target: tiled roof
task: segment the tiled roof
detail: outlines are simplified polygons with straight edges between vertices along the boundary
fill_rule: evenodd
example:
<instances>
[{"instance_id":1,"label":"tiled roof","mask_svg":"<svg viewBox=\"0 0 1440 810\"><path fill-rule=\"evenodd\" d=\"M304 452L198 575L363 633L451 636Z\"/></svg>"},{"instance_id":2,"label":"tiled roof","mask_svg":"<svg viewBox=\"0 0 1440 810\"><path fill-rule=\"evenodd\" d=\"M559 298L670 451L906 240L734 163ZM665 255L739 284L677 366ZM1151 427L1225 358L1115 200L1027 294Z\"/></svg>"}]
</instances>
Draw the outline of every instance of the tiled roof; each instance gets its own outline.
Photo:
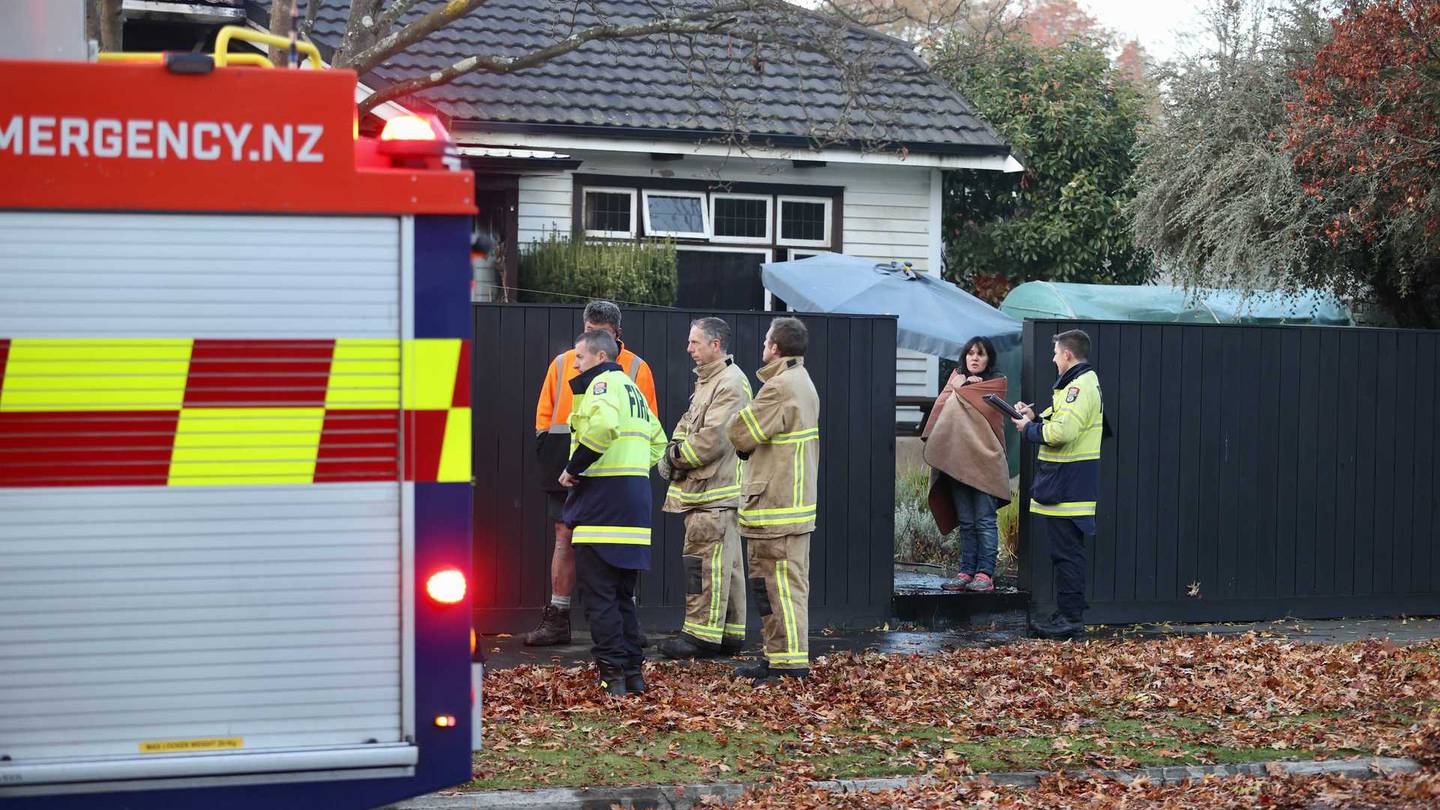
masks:
<instances>
[{"instance_id":1,"label":"tiled roof","mask_svg":"<svg viewBox=\"0 0 1440 810\"><path fill-rule=\"evenodd\" d=\"M1008 149L965 99L933 75L905 43L858 28L832 27L798 8L788 18L792 30L771 33L811 38L826 54L752 43L724 35L596 41L535 67L511 74L469 73L451 84L423 91L419 96L454 120L456 127L496 131L567 132L579 135L693 140L741 135L751 142L863 144L942 154L1006 154ZM364 79L376 87L437 71L473 54L518 56L600 22L623 24L654 20L656 6L692 5L705 0L492 0L397 56ZM348 4L328 3L319 15L313 38L323 46L335 47L343 33ZM845 90L846 76L830 54L838 53L863 81L856 91ZM422 0L407 19L434 8L439 0Z\"/></svg>"}]
</instances>

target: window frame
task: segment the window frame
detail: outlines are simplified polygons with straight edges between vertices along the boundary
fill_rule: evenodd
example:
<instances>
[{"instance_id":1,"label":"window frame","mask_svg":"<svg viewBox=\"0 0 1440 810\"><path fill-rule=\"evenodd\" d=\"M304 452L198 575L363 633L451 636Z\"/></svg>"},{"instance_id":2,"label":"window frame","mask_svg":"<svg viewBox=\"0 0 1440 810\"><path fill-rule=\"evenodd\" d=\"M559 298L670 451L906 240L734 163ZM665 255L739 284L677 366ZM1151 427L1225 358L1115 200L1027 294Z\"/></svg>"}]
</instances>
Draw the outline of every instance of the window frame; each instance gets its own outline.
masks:
<instances>
[{"instance_id":1,"label":"window frame","mask_svg":"<svg viewBox=\"0 0 1440 810\"><path fill-rule=\"evenodd\" d=\"M581 186L581 225L585 237L590 238L619 239L638 239L637 216L637 190L633 188L602 186ZM629 214L630 231L592 230L584 227L588 218L588 196L590 192L627 195L630 201Z\"/></svg>"},{"instance_id":2,"label":"window frame","mask_svg":"<svg viewBox=\"0 0 1440 810\"><path fill-rule=\"evenodd\" d=\"M712 224L706 191L673 190L644 188L640 191L644 231L645 237L658 237L680 239L711 239ZM664 197L693 198L699 200L703 232L688 231L659 231L651 228L649 201L652 195Z\"/></svg>"},{"instance_id":3,"label":"window frame","mask_svg":"<svg viewBox=\"0 0 1440 810\"><path fill-rule=\"evenodd\" d=\"M833 240L833 200L829 197L810 197L791 195L775 195L775 245L785 247L808 247L829 249ZM820 240L787 239L783 237L784 206L785 202L820 204L824 205L823 226L824 239Z\"/></svg>"},{"instance_id":4,"label":"window frame","mask_svg":"<svg viewBox=\"0 0 1440 810\"><path fill-rule=\"evenodd\" d=\"M733 192L710 192L710 227L712 232L711 241L720 244L737 244L774 245L773 239L776 233L775 216L777 210L776 195L768 194ZM716 220L715 203L721 199L758 200L765 202L766 206L765 226L766 230L764 237L748 237L719 235L714 233Z\"/></svg>"}]
</instances>

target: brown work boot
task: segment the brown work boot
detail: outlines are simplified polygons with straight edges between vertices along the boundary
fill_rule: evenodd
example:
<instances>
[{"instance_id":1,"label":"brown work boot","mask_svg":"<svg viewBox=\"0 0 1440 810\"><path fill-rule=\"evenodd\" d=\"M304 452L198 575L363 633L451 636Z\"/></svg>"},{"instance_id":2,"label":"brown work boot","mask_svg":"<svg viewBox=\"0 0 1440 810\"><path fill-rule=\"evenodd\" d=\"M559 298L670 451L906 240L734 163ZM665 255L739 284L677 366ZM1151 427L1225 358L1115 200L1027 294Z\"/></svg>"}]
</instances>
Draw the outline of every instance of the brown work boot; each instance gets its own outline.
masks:
<instances>
[{"instance_id":1,"label":"brown work boot","mask_svg":"<svg viewBox=\"0 0 1440 810\"><path fill-rule=\"evenodd\" d=\"M526 634L523 639L524 646L547 646L569 644L571 639L570 613L568 609L562 609L550 604L546 604L540 623L536 629Z\"/></svg>"}]
</instances>

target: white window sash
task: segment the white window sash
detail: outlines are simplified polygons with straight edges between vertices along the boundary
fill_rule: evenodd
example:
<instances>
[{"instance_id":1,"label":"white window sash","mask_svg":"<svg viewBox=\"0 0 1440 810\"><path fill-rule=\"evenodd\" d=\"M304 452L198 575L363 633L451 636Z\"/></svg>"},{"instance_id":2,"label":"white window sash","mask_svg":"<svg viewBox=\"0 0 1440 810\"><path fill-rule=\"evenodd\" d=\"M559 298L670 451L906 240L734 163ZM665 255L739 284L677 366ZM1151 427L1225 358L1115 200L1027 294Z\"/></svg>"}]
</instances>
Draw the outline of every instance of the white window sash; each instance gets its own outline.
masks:
<instances>
[{"instance_id":1,"label":"white window sash","mask_svg":"<svg viewBox=\"0 0 1440 810\"><path fill-rule=\"evenodd\" d=\"M642 208L645 236L656 237L705 239L711 238L711 217L704 192L655 190L642 190ZM651 223L649 203L651 196L698 199L702 221L702 231L661 231L653 229Z\"/></svg>"},{"instance_id":2,"label":"white window sash","mask_svg":"<svg viewBox=\"0 0 1440 810\"><path fill-rule=\"evenodd\" d=\"M632 188L610 187L581 187L581 226L588 221L589 201L589 194L594 193L623 194L629 197L629 231L594 230L586 228L584 232L586 237L617 239L633 239L637 237L636 222L636 190Z\"/></svg>"},{"instance_id":3,"label":"white window sash","mask_svg":"<svg viewBox=\"0 0 1440 810\"><path fill-rule=\"evenodd\" d=\"M726 199L764 201L766 205L765 218L765 233L763 237L753 237L733 236L714 234L711 238L711 242L726 244L759 244L768 245L772 243L774 232L776 207L772 195L716 192L711 194L710 222L712 233L715 229L716 218L716 205L719 200Z\"/></svg>"},{"instance_id":4,"label":"white window sash","mask_svg":"<svg viewBox=\"0 0 1440 810\"><path fill-rule=\"evenodd\" d=\"M824 197L777 196L776 201L777 214L776 219L776 244L780 246L793 247L807 247L830 248L832 238L832 199ZM785 202L819 204L824 205L823 224L824 239L818 240L785 239L783 226Z\"/></svg>"}]
</instances>

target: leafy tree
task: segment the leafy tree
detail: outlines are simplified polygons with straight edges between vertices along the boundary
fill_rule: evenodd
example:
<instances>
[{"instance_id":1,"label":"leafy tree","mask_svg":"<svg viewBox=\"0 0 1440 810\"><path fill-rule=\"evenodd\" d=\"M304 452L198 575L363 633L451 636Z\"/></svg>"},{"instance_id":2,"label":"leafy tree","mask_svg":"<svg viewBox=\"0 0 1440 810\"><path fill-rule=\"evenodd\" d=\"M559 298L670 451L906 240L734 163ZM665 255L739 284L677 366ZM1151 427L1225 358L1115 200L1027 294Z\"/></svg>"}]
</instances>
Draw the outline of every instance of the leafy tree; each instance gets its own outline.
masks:
<instances>
[{"instance_id":1,"label":"leafy tree","mask_svg":"<svg viewBox=\"0 0 1440 810\"><path fill-rule=\"evenodd\" d=\"M1334 24L1332 38L1317 52L1313 66L1296 71L1300 98L1291 104L1286 144L1305 193L1324 211L1323 237L1333 248L1346 243L1379 259L1344 271L1364 273L1336 279L1349 286L1364 282L1401 323L1440 328L1440 3L1433 0L1384 0L1365 6L1351 6Z\"/></svg>"},{"instance_id":2,"label":"leafy tree","mask_svg":"<svg viewBox=\"0 0 1440 810\"><path fill-rule=\"evenodd\" d=\"M978 37L965 30L950 33L930 55L936 71L966 96L1016 150L1026 170L1012 174L971 171L950 172L944 188L947 276L993 300L1004 295L1012 283L1041 279L1089 282L1140 283L1150 273L1146 254L1133 249L1125 208L1131 197L1132 148L1144 113L1143 93L1114 67L1105 52L1106 40L1098 36L1080 36L1053 47L1039 46L1024 33L1002 28L998 36Z\"/></svg>"},{"instance_id":3,"label":"leafy tree","mask_svg":"<svg viewBox=\"0 0 1440 810\"><path fill-rule=\"evenodd\" d=\"M1430 28L1428 51L1422 29L1405 29L1424 20L1384 11L1385 7L1435 9L1435 2L1358 3L1332 26L1333 0L1294 0L1272 7L1259 0L1227 0L1212 13L1213 46L1175 62L1166 78L1162 117L1142 135L1133 213L1136 241L1183 284L1260 290L1314 287L1382 306L1400 325L1440 327L1440 295L1435 232L1424 225L1435 210L1436 152L1421 142L1436 122L1436 28Z\"/></svg>"}]
</instances>

